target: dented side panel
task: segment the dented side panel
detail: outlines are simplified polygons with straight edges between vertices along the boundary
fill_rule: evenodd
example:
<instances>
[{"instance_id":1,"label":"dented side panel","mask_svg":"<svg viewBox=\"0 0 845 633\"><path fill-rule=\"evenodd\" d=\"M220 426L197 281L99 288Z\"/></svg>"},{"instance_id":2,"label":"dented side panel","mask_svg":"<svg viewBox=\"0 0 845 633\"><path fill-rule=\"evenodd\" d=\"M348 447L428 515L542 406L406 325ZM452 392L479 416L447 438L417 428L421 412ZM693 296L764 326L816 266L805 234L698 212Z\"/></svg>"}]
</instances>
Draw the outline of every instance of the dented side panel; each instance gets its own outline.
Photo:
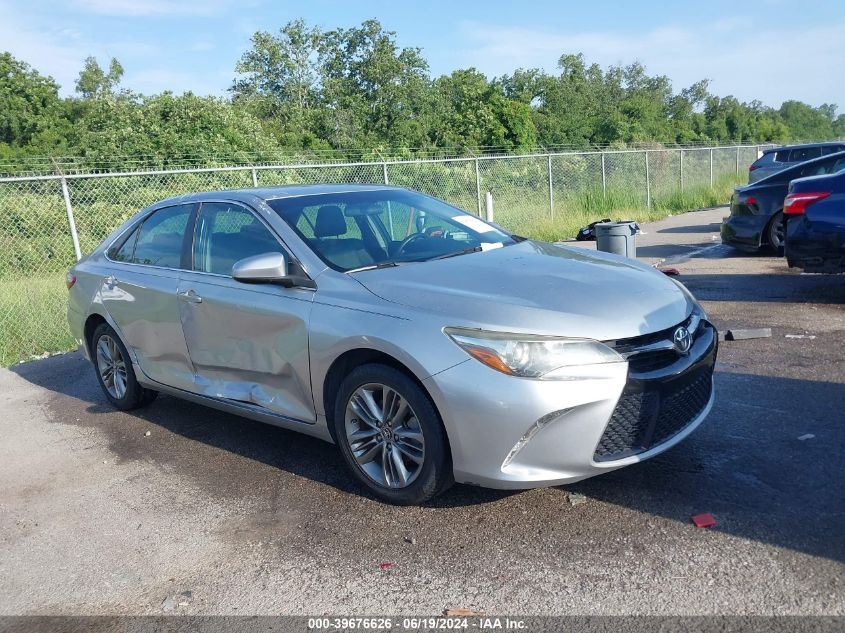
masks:
<instances>
[{"instance_id":1,"label":"dented side panel","mask_svg":"<svg viewBox=\"0 0 845 633\"><path fill-rule=\"evenodd\" d=\"M182 329L196 374L191 390L202 395L258 405L271 412L309 422L316 420L311 392L308 350L308 324L314 292L302 289L288 289L272 285L247 285L227 277L185 271L178 289ZM186 299L184 294L192 291L192 299Z\"/></svg>"},{"instance_id":2,"label":"dented side panel","mask_svg":"<svg viewBox=\"0 0 845 633\"><path fill-rule=\"evenodd\" d=\"M155 381L181 388L189 388L193 382L193 370L183 336L176 293L179 281L179 271L167 269L142 266L112 264L111 274L100 279L99 297L105 309L117 325L125 343L135 357L143 372Z\"/></svg>"}]
</instances>

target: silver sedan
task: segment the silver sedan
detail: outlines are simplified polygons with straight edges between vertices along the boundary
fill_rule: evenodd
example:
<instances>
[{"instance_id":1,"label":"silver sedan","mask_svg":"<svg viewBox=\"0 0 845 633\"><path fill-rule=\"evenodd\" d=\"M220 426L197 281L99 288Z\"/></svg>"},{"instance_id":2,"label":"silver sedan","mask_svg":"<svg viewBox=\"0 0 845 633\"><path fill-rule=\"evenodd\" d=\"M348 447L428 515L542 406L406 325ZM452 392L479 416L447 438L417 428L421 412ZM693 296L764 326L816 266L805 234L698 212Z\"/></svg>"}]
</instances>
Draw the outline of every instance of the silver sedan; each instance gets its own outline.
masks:
<instances>
[{"instance_id":1,"label":"silver sedan","mask_svg":"<svg viewBox=\"0 0 845 633\"><path fill-rule=\"evenodd\" d=\"M527 488L572 482L647 459L682 440L705 418L713 402L712 376L717 347L716 331L686 288L651 268L625 258L526 240L434 198L400 188L359 185L319 185L200 193L161 201L135 214L68 273L70 327L112 405L127 410L148 404L161 392L335 442L352 475L375 496L392 503L420 504L456 482L499 488Z\"/></svg>"}]
</instances>

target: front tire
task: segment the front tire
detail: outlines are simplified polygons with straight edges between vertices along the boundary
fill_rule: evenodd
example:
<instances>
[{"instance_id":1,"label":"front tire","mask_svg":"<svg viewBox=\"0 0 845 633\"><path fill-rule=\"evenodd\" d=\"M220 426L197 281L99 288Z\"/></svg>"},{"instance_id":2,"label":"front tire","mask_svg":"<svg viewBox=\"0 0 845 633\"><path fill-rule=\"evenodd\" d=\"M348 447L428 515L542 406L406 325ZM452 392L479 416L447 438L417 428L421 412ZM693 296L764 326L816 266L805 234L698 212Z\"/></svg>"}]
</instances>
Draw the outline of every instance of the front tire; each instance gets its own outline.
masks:
<instances>
[{"instance_id":1,"label":"front tire","mask_svg":"<svg viewBox=\"0 0 845 633\"><path fill-rule=\"evenodd\" d=\"M343 381L338 389L332 421L335 438L345 461L356 480L381 500L398 505L418 505L434 497L453 483L451 459L445 431L433 404L421 387L406 374L392 367L378 364L367 364L355 368Z\"/></svg>"},{"instance_id":2,"label":"front tire","mask_svg":"<svg viewBox=\"0 0 845 633\"><path fill-rule=\"evenodd\" d=\"M91 350L98 381L106 397L112 405L121 410L131 410L150 404L159 393L142 387L136 378L129 353L120 338L112 327L102 322L95 330L91 338Z\"/></svg>"}]
</instances>

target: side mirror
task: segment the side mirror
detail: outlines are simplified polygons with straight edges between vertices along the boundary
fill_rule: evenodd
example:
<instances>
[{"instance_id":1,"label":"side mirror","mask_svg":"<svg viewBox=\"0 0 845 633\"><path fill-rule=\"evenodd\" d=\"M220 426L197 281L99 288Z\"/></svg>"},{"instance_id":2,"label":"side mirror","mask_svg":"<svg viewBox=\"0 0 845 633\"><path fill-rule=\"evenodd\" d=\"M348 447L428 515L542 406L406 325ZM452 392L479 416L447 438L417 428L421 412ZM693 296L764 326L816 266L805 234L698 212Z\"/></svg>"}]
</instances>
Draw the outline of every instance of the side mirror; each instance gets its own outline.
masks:
<instances>
[{"instance_id":1,"label":"side mirror","mask_svg":"<svg viewBox=\"0 0 845 633\"><path fill-rule=\"evenodd\" d=\"M273 283L285 278L288 270L287 259L284 254L277 252L268 252L239 260L233 265L232 277L239 281L249 283Z\"/></svg>"},{"instance_id":2,"label":"side mirror","mask_svg":"<svg viewBox=\"0 0 845 633\"><path fill-rule=\"evenodd\" d=\"M253 283L276 284L286 287L302 286L312 288L316 287L311 279L303 275L289 275L287 257L281 252L268 252L239 260L233 266L232 275L234 279L243 283Z\"/></svg>"}]
</instances>

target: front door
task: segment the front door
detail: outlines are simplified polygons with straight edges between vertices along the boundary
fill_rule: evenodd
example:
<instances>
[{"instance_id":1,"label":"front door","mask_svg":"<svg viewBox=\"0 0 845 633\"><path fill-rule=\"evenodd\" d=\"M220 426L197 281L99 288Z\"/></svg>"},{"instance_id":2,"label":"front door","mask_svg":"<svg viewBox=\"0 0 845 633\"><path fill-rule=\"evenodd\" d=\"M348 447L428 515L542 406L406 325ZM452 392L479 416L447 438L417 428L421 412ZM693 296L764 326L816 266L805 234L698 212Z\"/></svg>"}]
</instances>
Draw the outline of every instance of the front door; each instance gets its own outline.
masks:
<instances>
[{"instance_id":1,"label":"front door","mask_svg":"<svg viewBox=\"0 0 845 633\"><path fill-rule=\"evenodd\" d=\"M183 389L190 388L194 375L183 336L177 294L184 242L191 213L195 205L190 204L161 208L154 212L117 247L107 254L115 264L110 267L110 274L103 280L99 295L105 308L120 331L119 334L145 375L158 382Z\"/></svg>"},{"instance_id":2,"label":"front door","mask_svg":"<svg viewBox=\"0 0 845 633\"><path fill-rule=\"evenodd\" d=\"M315 415L311 393L308 348L308 323L313 297L311 290L270 285L240 283L231 277L233 264L243 258L269 252L283 252L290 258L289 254L272 232L251 210L234 203L203 203L198 215L194 235L192 270L183 273L177 292L184 335L195 372L193 390L199 394L257 405L273 413L313 423Z\"/></svg>"}]
</instances>

